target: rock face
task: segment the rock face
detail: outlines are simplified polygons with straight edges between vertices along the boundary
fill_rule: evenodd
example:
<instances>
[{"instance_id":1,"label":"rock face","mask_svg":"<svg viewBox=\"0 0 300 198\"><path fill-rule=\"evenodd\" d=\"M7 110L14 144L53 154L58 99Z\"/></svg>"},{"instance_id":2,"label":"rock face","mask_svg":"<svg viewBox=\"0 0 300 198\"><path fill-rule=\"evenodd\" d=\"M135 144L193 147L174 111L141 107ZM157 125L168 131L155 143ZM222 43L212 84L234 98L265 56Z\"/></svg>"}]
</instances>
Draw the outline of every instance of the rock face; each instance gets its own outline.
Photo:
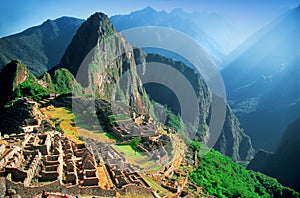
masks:
<instances>
[{"instance_id":1,"label":"rock face","mask_svg":"<svg viewBox=\"0 0 300 198\"><path fill-rule=\"evenodd\" d=\"M181 62L175 61L156 54L146 54L141 52L141 50L135 50L135 57L138 57L137 64L140 64L144 61L149 62L155 62L162 63L166 65L171 66L177 70L187 78L194 90L197 96L200 111L199 120L199 126L198 133L195 138L204 139L207 131L202 132L200 131L207 128L207 123L209 123L211 108L212 94L207 86L207 85L200 75L193 69L192 69ZM227 104L227 108L224 126L220 136L214 147L214 148L218 150L224 154L231 157L234 161L249 161L253 157L254 151L249 136L246 135L238 120L228 105ZM172 109L175 114L180 113L180 104L176 101L176 97L171 96L171 92L167 90L156 84L145 84L144 86L151 99L153 99L160 103L164 105L165 104ZM144 72L147 72L147 66L146 66ZM170 75L166 75L165 74L166 78Z\"/></svg>"},{"instance_id":2,"label":"rock face","mask_svg":"<svg viewBox=\"0 0 300 198\"><path fill-rule=\"evenodd\" d=\"M252 146L251 140L249 136L245 134L244 130L241 126L241 124L228 105L227 104L226 115L225 120L222 132L214 148L224 154L231 157L233 160L238 161L250 161L254 154L254 150Z\"/></svg>"},{"instance_id":3,"label":"rock face","mask_svg":"<svg viewBox=\"0 0 300 198\"><path fill-rule=\"evenodd\" d=\"M24 65L20 64L20 62L16 61L11 61L0 73L0 84L1 82L0 91L0 107L4 105L8 102L13 99L13 93L14 91L18 86L20 84L26 80L28 76L28 71Z\"/></svg>"},{"instance_id":4,"label":"rock face","mask_svg":"<svg viewBox=\"0 0 300 198\"><path fill-rule=\"evenodd\" d=\"M34 27L32 27L20 33L6 37L0 39L0 70L9 62L16 59L20 61L28 67L28 69L38 76L42 74L49 69L58 64L67 46L70 42L74 34L83 21L82 19L78 19L70 17L62 17L55 20L47 20L41 25Z\"/></svg>"},{"instance_id":5,"label":"rock face","mask_svg":"<svg viewBox=\"0 0 300 198\"><path fill-rule=\"evenodd\" d=\"M276 178L284 185L289 186L300 192L300 171L299 167L300 161L300 148L299 144L300 138L300 119L297 119L289 125L285 131L280 144L277 150L274 154L268 153L264 151L259 151L248 165L247 169L255 170Z\"/></svg>"},{"instance_id":6,"label":"rock face","mask_svg":"<svg viewBox=\"0 0 300 198\"><path fill-rule=\"evenodd\" d=\"M233 54L232 59L222 72L223 77L227 90L227 97L234 111L245 128L245 130L252 140L255 147L274 152L287 125L300 116L300 93L299 78L300 72L299 65L300 55L299 57L300 45L299 36L300 26L299 22L300 16L300 7L289 11L277 19L257 33L237 49Z\"/></svg>"},{"instance_id":7,"label":"rock face","mask_svg":"<svg viewBox=\"0 0 300 198\"><path fill-rule=\"evenodd\" d=\"M76 33L61 60L60 64L53 69L51 73L58 68L66 68L75 76L77 80L85 89L85 93L94 94L110 102L117 100L124 100L138 112L142 113L148 110L148 99L144 90L141 86L141 82L139 78L136 74L136 66L134 60L134 56L132 47L127 42L115 29L105 14L101 13L95 13L82 24Z\"/></svg>"}]
</instances>

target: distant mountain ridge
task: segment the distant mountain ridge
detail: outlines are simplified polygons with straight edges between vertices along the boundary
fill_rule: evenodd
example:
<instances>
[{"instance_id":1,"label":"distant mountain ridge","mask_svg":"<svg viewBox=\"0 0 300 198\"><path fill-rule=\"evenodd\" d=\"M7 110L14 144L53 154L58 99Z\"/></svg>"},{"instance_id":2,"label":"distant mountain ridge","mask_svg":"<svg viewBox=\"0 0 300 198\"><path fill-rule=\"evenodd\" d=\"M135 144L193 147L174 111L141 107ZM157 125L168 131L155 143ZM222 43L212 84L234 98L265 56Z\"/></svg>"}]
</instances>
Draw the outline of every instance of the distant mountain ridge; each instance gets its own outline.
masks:
<instances>
[{"instance_id":1,"label":"distant mountain ridge","mask_svg":"<svg viewBox=\"0 0 300 198\"><path fill-rule=\"evenodd\" d=\"M1 38L0 41L0 70L7 64L12 60L18 60L27 66L29 70L33 72L37 76L42 74L55 65L59 63L60 58L68 45L77 29L81 24L85 20L69 17L62 17L55 20L47 20L42 24L38 26L32 27L20 33Z\"/></svg>"},{"instance_id":2,"label":"distant mountain ridge","mask_svg":"<svg viewBox=\"0 0 300 198\"><path fill-rule=\"evenodd\" d=\"M236 40L239 40L240 35L238 30L228 21L222 17L216 14L198 13L200 12L187 13L180 9L175 9L169 13L164 11L157 11L150 7L148 7L141 10L135 11L127 15L115 15L110 18L112 22L118 31L122 31L127 29L145 26L158 26L172 28L187 34L201 44L201 45L208 53L211 56L218 66L220 66L223 60L224 56L228 53L237 45Z\"/></svg>"},{"instance_id":3,"label":"distant mountain ridge","mask_svg":"<svg viewBox=\"0 0 300 198\"><path fill-rule=\"evenodd\" d=\"M259 32L238 48L234 58L222 72L222 74L227 91L227 97L232 107L239 118L245 129L252 139L255 147L271 151L274 151L279 143L282 133L287 125L295 119L300 116L300 83L299 79L300 73L299 65L300 55L300 41L298 37L300 30L299 20L300 18L300 6L284 14Z\"/></svg>"},{"instance_id":4,"label":"distant mountain ridge","mask_svg":"<svg viewBox=\"0 0 300 198\"><path fill-rule=\"evenodd\" d=\"M145 9L133 12L129 15L117 15L110 18L112 22L118 31L141 26L154 25L173 28L190 35L202 45L214 60L218 66L220 66L226 54L232 50L238 43L243 38L239 38L241 34L231 22L216 14L198 13L199 12L187 13L180 9L175 9L169 13L163 11L159 12L150 7L145 8ZM32 27L22 32L12 35L6 37L0 38L0 70L8 63L12 60L19 60L27 66L29 70L33 72L36 76L39 76L59 63L59 62L77 29L86 20L65 16L54 20L48 20L38 26Z\"/></svg>"}]
</instances>

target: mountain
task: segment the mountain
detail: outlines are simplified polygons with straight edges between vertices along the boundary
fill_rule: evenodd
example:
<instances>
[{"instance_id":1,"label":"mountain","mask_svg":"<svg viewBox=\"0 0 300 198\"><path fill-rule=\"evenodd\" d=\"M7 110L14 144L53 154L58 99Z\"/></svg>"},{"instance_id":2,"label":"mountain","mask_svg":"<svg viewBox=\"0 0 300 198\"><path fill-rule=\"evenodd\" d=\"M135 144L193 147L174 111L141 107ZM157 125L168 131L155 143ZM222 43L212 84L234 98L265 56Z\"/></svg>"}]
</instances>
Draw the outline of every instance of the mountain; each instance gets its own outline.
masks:
<instances>
[{"instance_id":1,"label":"mountain","mask_svg":"<svg viewBox=\"0 0 300 198\"><path fill-rule=\"evenodd\" d=\"M50 70L50 75L59 68L65 68L69 70L84 89L85 94L93 94L109 102L113 102L116 100L121 100L126 103L140 113L147 113L149 106L149 101L146 92L141 86L141 82L139 78L136 74L136 66L134 60L134 56L133 49L120 33L116 31L106 14L100 13L96 13L91 16L80 26L66 50L59 64Z\"/></svg>"},{"instance_id":2,"label":"mountain","mask_svg":"<svg viewBox=\"0 0 300 198\"><path fill-rule=\"evenodd\" d=\"M112 22L118 31L148 25L153 25L166 27L170 27L183 32L191 36L199 42L209 53L218 65L220 66L224 56L234 48L242 39L240 32L230 21L223 17L216 14L201 13L195 12L191 13L187 13L179 9L176 9L169 13L163 11L159 13L150 7L148 7L142 10L134 12L129 15L117 15L110 18ZM0 38L0 71L10 60L18 60L27 66L30 71L39 76L54 66L58 64L73 36L84 20L65 16L54 20L48 20L38 26L32 27L20 33Z\"/></svg>"},{"instance_id":3,"label":"mountain","mask_svg":"<svg viewBox=\"0 0 300 198\"><path fill-rule=\"evenodd\" d=\"M4 105L8 102L13 99L13 94L16 88L28 78L28 71L24 65L22 65L17 61L11 61L0 73L0 81L2 86L0 86L0 106Z\"/></svg>"},{"instance_id":4,"label":"mountain","mask_svg":"<svg viewBox=\"0 0 300 198\"><path fill-rule=\"evenodd\" d=\"M246 132L252 139L255 147L271 151L274 151L279 142L285 127L296 118L300 116L300 82L298 78L300 74L299 64L300 56L300 43L298 36L300 29L300 24L298 23L300 16L300 6L286 13L261 30L237 49L231 56L231 61L222 72L225 85L227 89L227 96L231 106L245 128Z\"/></svg>"},{"instance_id":5,"label":"mountain","mask_svg":"<svg viewBox=\"0 0 300 198\"><path fill-rule=\"evenodd\" d=\"M300 172L299 168L300 158L299 160L300 150L299 144L300 138L300 119L297 119L289 125L285 131L280 144L279 145L276 152L272 154L262 151L258 152L254 158L249 164L247 168L252 170L259 171L272 177L276 178L283 184L291 187L300 192Z\"/></svg>"},{"instance_id":6,"label":"mountain","mask_svg":"<svg viewBox=\"0 0 300 198\"><path fill-rule=\"evenodd\" d=\"M181 62L170 59L157 54L146 54L141 53L141 50L135 50L135 57L140 57L136 64L143 64L140 60L144 60L147 63L160 63L164 65L170 66L182 74L189 82L193 88L196 95L200 111L199 120L199 125L200 127L196 133L196 139L200 140L204 140L206 135L209 121L212 109L212 98L217 96L213 96L206 83L198 73L193 69ZM228 105L227 106L224 126L219 138L214 146L217 150L226 155L231 157L234 161L247 161L251 159L254 153L250 138L245 133L239 122ZM182 107L177 98L172 91L161 85L156 83L146 83L144 86L151 99L161 104L166 105L176 114L183 114L180 110ZM163 74L164 78L168 81L175 83L179 81L180 83L180 79L174 79L173 75L167 75ZM144 63L145 67L141 73L147 77L147 72L151 72L150 66ZM183 89L179 83L177 89ZM192 110L188 112L192 115ZM221 102L225 103L222 99ZM167 78L173 78L172 80ZM188 95L188 92L184 93Z\"/></svg>"},{"instance_id":7,"label":"mountain","mask_svg":"<svg viewBox=\"0 0 300 198\"><path fill-rule=\"evenodd\" d=\"M202 47L206 50L216 63L217 65L221 65L222 60L226 54L230 50L225 50L222 45L221 38L217 39L217 35L215 33L218 27L231 27L228 22L225 23L221 16L215 15L207 15L195 12L191 14L186 13L177 9L169 13L162 11L157 11L150 7L145 8L145 9L133 12L127 15L117 15L110 18L112 22L118 31L122 31L127 29L145 26L158 26L170 28L180 31L187 34L200 43ZM206 24L208 19L211 21L214 21L214 25L213 25L208 28ZM212 34L215 37L211 37ZM231 40L228 37L227 40ZM227 28L228 30L231 28Z\"/></svg>"},{"instance_id":8,"label":"mountain","mask_svg":"<svg viewBox=\"0 0 300 198\"><path fill-rule=\"evenodd\" d=\"M37 101L49 96L49 94L54 93L63 94L70 93L75 89L80 93L82 89L73 76L68 70L64 69L59 69L54 72L54 76L52 78L48 73L44 73L39 79L34 76L33 73L28 70L25 65L24 65L17 60L12 61L3 68L0 73L0 82L2 86L0 88L0 108L7 104L9 102L13 103L15 99L22 97L28 97L32 99Z\"/></svg>"},{"instance_id":9,"label":"mountain","mask_svg":"<svg viewBox=\"0 0 300 198\"><path fill-rule=\"evenodd\" d=\"M9 62L16 59L20 61L27 66L29 70L33 72L36 76L40 75L57 64L62 56L66 48L70 42L74 34L78 28L84 20L70 17L62 17L55 20L47 20L42 24L38 26L32 27L20 33L13 35L1 38L0 41L0 70Z\"/></svg>"}]
</instances>

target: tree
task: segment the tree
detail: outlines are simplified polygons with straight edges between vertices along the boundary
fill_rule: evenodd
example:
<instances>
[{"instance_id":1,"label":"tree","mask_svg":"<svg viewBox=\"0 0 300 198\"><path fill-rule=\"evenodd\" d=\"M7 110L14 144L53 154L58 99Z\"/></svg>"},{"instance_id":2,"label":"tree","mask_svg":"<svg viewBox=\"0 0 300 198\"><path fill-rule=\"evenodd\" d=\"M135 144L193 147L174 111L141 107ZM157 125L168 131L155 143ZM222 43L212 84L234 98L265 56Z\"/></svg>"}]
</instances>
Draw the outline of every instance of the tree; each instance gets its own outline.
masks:
<instances>
[{"instance_id":1,"label":"tree","mask_svg":"<svg viewBox=\"0 0 300 198\"><path fill-rule=\"evenodd\" d=\"M141 138L139 137L132 137L130 141L130 145L135 151L135 155L136 153L138 144L142 143L141 142Z\"/></svg>"}]
</instances>

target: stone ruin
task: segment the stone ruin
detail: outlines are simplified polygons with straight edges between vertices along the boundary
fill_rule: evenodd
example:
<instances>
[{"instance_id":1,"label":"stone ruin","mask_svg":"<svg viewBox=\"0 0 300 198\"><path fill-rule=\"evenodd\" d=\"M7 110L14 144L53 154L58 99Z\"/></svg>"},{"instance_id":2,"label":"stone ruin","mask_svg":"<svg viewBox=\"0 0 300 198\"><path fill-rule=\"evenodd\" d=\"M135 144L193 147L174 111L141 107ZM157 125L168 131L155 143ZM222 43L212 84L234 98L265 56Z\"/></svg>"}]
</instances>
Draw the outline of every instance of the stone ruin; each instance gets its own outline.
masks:
<instances>
[{"instance_id":1,"label":"stone ruin","mask_svg":"<svg viewBox=\"0 0 300 198\"><path fill-rule=\"evenodd\" d=\"M95 156L94 152L88 144L81 143L77 143L70 139L60 132L54 131L50 131L46 133L26 133L9 136L0 141L6 142L5 149L0 157L0 178L4 178L6 189L14 188L21 197L32 197L36 194L40 194L44 190L55 192L64 192L76 194L89 194L114 197L118 191L120 193L126 193L131 187L127 184L133 184L139 187L139 191L146 193L152 192L147 184L133 169L127 162L127 171L121 171L116 170L114 164L118 158L113 150L107 149L106 157L110 156L109 164L105 165L107 172L115 187L111 189L104 189L100 187L100 177L97 170L101 156ZM101 145L103 151L108 147ZM123 158L118 160L124 160Z\"/></svg>"}]
</instances>

